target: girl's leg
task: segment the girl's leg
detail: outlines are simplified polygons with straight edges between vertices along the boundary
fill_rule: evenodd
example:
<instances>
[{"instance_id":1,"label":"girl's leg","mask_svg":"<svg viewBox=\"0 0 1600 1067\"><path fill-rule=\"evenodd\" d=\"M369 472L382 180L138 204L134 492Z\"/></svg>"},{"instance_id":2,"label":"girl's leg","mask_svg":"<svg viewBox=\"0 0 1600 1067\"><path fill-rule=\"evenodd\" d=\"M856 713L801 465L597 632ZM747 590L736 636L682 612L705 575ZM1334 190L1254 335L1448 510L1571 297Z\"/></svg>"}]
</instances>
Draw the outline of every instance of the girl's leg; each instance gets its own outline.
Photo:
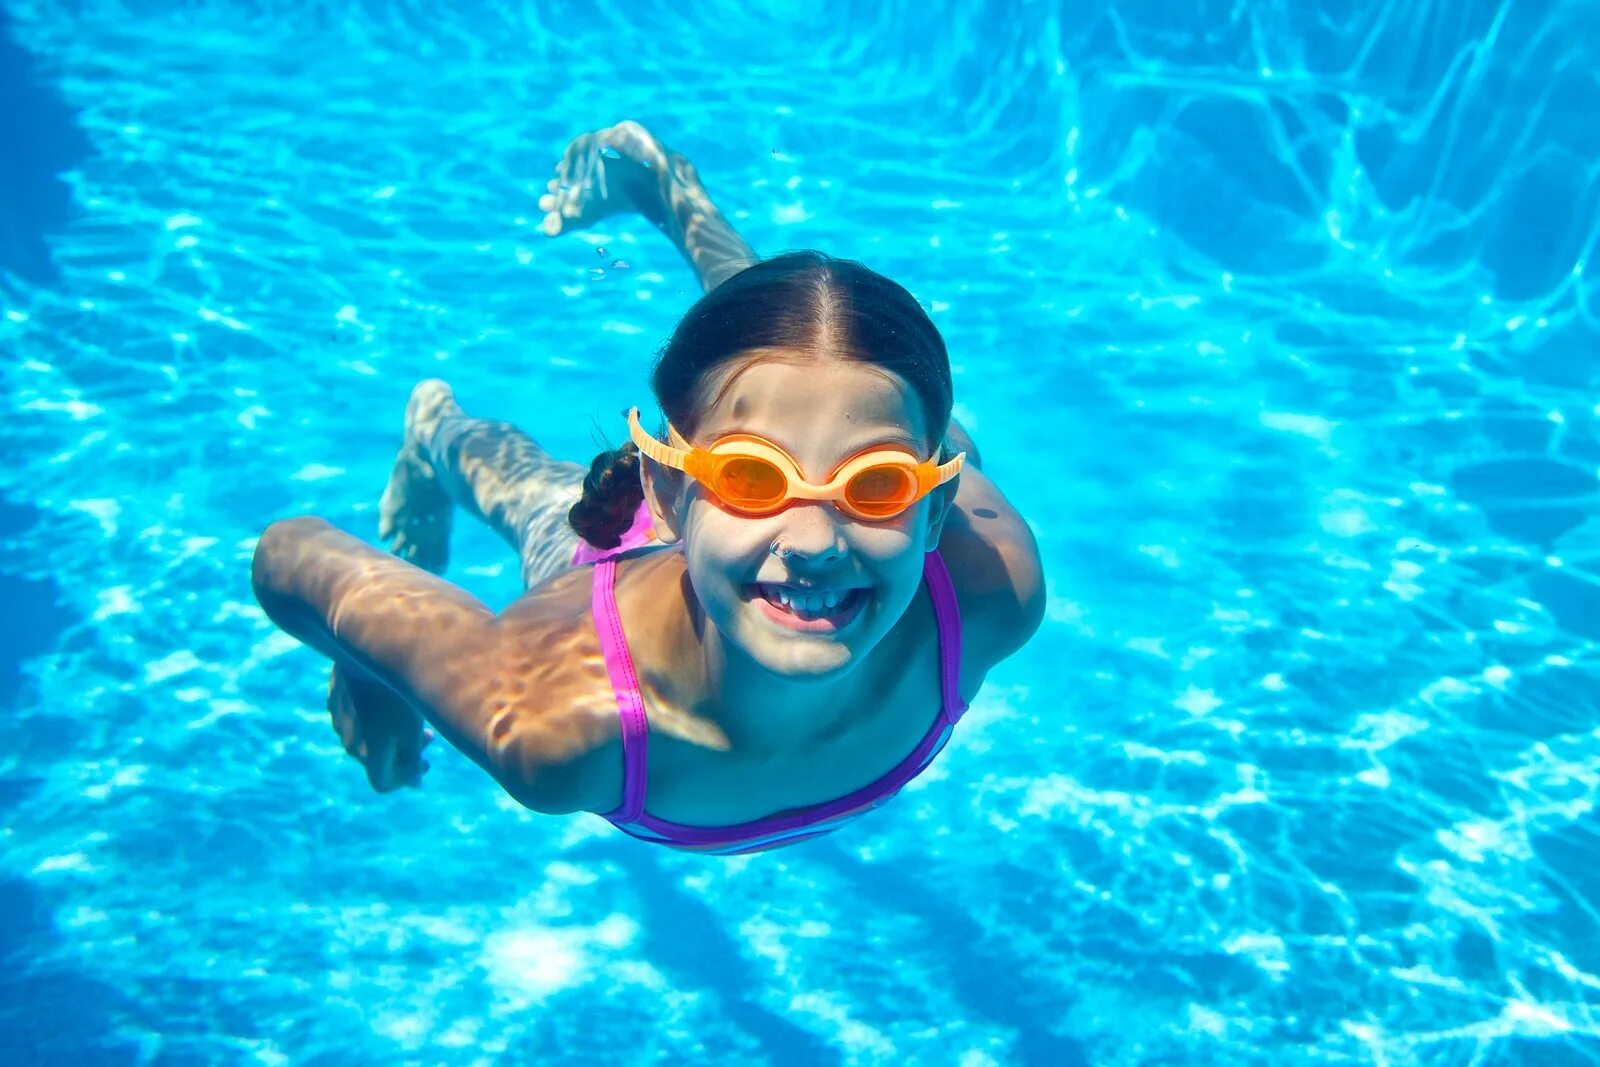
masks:
<instances>
[{"instance_id":1,"label":"girl's leg","mask_svg":"<svg viewBox=\"0 0 1600 1067\"><path fill-rule=\"evenodd\" d=\"M416 385L407 404L405 436L380 505L380 535L397 555L437 574L447 565L452 508L457 504L488 524L519 553L524 589L568 568L580 538L566 523L566 513L579 497L586 467L552 458L538 443L509 423L471 418L459 407L446 383L432 378Z\"/></svg>"}]
</instances>

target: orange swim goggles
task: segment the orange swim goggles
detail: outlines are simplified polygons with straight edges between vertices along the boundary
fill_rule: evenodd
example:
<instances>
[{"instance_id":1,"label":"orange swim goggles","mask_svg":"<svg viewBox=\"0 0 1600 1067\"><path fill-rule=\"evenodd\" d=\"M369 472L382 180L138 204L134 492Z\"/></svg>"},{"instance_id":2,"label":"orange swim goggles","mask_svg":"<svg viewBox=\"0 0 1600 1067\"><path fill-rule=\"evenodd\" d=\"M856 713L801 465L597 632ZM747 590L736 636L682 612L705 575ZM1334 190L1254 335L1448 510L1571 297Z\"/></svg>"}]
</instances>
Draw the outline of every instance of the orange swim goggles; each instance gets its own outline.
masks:
<instances>
[{"instance_id":1,"label":"orange swim goggles","mask_svg":"<svg viewBox=\"0 0 1600 1067\"><path fill-rule=\"evenodd\" d=\"M938 486L957 476L965 461L964 451L940 466L931 457L923 462L902 449L876 446L852 456L835 469L826 483L818 486L803 479L795 459L777 445L755 434L735 434L720 438L708 450L691 446L687 451L661 442L642 429L636 407L628 415L631 438L643 454L665 466L681 470L707 488L727 510L753 518L774 514L797 500L830 500L845 514L864 521L882 521L901 514ZM683 439L669 423L669 434Z\"/></svg>"}]
</instances>

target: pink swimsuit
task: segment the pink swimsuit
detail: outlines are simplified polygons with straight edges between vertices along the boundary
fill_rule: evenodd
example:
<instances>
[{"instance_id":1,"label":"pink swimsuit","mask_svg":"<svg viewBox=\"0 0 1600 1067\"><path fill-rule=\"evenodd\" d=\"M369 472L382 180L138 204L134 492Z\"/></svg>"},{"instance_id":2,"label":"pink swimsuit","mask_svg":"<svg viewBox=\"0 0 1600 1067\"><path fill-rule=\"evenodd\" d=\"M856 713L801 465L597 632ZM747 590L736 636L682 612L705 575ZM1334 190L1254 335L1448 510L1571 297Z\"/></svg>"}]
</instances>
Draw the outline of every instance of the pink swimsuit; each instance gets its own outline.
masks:
<instances>
[{"instance_id":1,"label":"pink swimsuit","mask_svg":"<svg viewBox=\"0 0 1600 1067\"><path fill-rule=\"evenodd\" d=\"M732 855L781 847L837 830L855 818L884 804L927 767L943 748L967 706L959 699L958 678L961 650L961 625L955 593L946 567L937 550L924 557L924 576L934 607L940 647L942 710L913 752L877 781L834 801L789 810L742 824L716 827L688 826L657 819L644 812L648 724L637 678L617 611L614 593L616 555L648 542L648 513L641 504L641 515L617 548L603 551L580 543L574 564L594 563L592 610L621 718L624 759L623 803L602 816L631 836L681 849L717 855Z\"/></svg>"}]
</instances>

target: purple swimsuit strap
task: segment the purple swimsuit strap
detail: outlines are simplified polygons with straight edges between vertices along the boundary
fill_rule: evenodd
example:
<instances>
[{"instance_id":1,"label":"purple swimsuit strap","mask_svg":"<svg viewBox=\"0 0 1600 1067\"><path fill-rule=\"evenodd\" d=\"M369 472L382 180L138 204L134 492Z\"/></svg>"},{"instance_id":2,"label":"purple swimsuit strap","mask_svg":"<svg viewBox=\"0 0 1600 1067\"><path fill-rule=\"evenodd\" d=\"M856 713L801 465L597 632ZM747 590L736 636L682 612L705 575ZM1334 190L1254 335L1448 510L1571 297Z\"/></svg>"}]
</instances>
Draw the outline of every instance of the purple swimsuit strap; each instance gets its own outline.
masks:
<instances>
[{"instance_id":1,"label":"purple swimsuit strap","mask_svg":"<svg viewBox=\"0 0 1600 1067\"><path fill-rule=\"evenodd\" d=\"M599 635L605 664L614 692L621 718L625 766L624 774L625 794L620 812L631 822L642 812L648 735L648 722L635 670L622 628L614 597L616 563L614 559L605 559L594 566L592 590L592 612Z\"/></svg>"}]
</instances>

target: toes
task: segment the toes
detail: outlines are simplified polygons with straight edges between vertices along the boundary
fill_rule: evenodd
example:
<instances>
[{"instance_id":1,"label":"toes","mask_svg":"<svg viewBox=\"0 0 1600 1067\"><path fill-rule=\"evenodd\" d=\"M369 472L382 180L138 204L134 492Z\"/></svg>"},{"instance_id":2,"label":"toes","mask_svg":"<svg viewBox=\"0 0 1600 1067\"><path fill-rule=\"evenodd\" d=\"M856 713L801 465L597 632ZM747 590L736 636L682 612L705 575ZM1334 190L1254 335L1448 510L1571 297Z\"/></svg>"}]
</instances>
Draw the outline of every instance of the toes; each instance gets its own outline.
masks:
<instances>
[{"instance_id":1,"label":"toes","mask_svg":"<svg viewBox=\"0 0 1600 1067\"><path fill-rule=\"evenodd\" d=\"M547 236L554 237L561 233L562 225L562 221L558 214L552 213L546 216L541 227Z\"/></svg>"}]
</instances>

